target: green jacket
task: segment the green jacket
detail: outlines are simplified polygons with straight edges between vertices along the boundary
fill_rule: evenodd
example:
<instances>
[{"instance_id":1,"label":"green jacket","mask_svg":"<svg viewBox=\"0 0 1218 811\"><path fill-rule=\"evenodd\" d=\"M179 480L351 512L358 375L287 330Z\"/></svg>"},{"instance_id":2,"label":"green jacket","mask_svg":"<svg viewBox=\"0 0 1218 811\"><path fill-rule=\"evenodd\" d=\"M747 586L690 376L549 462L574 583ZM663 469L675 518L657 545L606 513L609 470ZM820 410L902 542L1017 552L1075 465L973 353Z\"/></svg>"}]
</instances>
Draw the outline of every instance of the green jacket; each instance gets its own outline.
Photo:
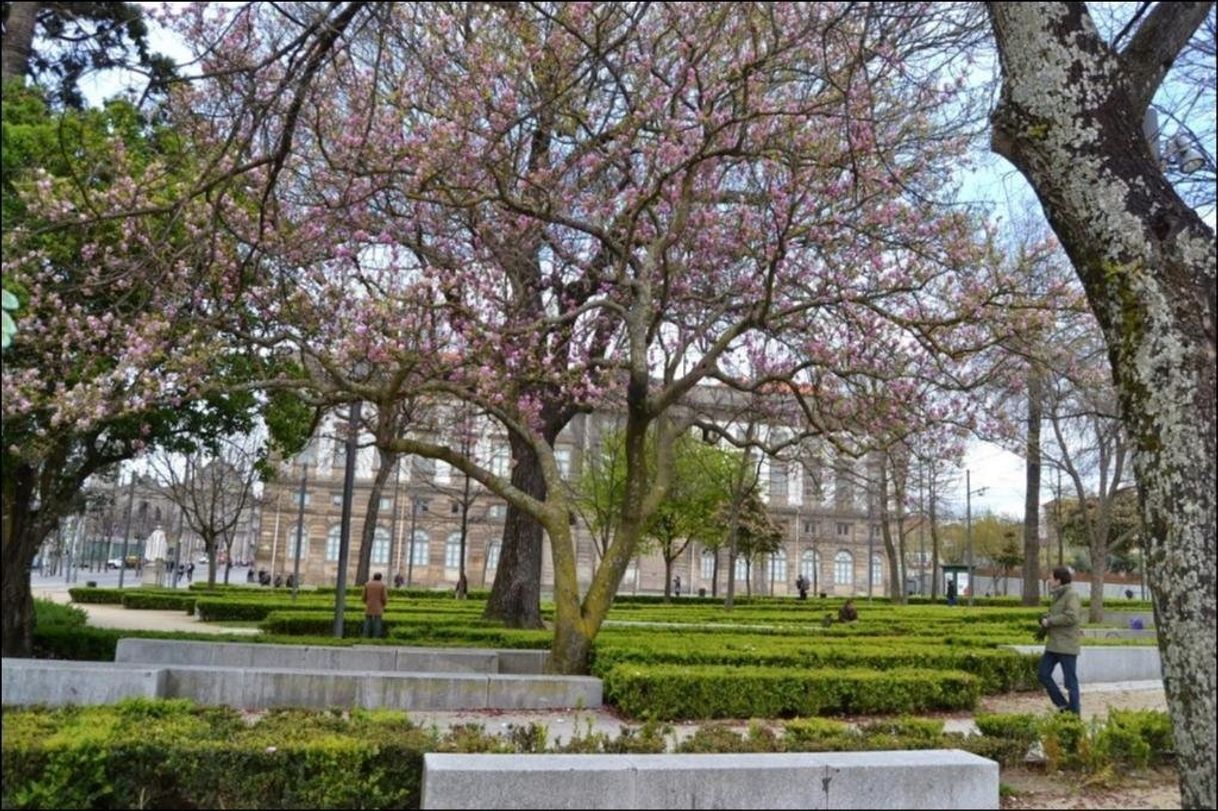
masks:
<instances>
[{"instance_id":1,"label":"green jacket","mask_svg":"<svg viewBox=\"0 0 1218 811\"><path fill-rule=\"evenodd\" d=\"M1071 584L1064 584L1051 592L1053 598L1047 615L1048 631L1045 650L1054 653L1078 655L1080 651L1081 633L1081 599L1074 591Z\"/></svg>"}]
</instances>

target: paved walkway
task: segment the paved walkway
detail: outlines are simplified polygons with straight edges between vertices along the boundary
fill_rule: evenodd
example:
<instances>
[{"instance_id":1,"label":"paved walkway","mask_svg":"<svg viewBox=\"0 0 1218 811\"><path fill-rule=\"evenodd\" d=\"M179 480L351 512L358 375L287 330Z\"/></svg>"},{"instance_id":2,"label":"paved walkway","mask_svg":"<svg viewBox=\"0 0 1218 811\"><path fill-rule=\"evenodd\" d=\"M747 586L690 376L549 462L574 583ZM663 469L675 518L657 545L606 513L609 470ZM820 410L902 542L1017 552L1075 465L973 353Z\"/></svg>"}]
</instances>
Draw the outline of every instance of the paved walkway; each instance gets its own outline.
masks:
<instances>
[{"instance_id":1,"label":"paved walkway","mask_svg":"<svg viewBox=\"0 0 1218 811\"><path fill-rule=\"evenodd\" d=\"M61 604L72 604L86 612L89 624L96 627L129 630L147 630L223 634L235 634L256 635L260 633L259 629L226 627L202 622L197 617L188 615L181 611L155 610L132 610L113 604L71 603L71 597L68 592L69 586L59 585L34 585L32 589L34 598L48 599Z\"/></svg>"}]
</instances>

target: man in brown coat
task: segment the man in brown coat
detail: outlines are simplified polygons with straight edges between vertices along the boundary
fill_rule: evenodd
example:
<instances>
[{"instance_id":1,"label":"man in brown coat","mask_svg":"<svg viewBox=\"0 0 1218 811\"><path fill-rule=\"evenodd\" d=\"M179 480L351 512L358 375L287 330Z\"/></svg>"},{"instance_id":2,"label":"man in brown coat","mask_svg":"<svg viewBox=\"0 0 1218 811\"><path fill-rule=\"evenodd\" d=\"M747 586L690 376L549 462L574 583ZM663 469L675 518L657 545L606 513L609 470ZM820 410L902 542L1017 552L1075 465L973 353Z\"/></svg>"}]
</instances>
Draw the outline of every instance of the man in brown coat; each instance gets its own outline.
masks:
<instances>
[{"instance_id":1,"label":"man in brown coat","mask_svg":"<svg viewBox=\"0 0 1218 811\"><path fill-rule=\"evenodd\" d=\"M361 634L362 637L380 638L382 634L382 616L387 603L387 589L382 580L382 576L380 572L373 574L373 579L365 584L363 596L365 607L365 616Z\"/></svg>"}]
</instances>

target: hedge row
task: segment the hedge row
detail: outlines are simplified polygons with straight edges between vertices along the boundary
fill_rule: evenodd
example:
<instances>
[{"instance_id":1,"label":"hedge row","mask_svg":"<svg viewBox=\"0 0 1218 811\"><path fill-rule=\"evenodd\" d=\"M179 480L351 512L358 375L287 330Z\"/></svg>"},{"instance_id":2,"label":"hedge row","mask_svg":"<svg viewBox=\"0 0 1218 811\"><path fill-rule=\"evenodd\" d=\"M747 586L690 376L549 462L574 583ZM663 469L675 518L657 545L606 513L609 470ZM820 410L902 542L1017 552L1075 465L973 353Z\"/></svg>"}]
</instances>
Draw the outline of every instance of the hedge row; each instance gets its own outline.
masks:
<instances>
[{"instance_id":1,"label":"hedge row","mask_svg":"<svg viewBox=\"0 0 1218 811\"><path fill-rule=\"evenodd\" d=\"M653 753L666 751L665 730L652 722L612 739L603 733L575 734L568 743L548 750L544 725L512 726L504 736L489 735L480 725L456 726L444 734L416 727L399 711L273 711L249 722L231 708L200 708L185 700L128 699L111 706L4 710L1 805L5 808L418 808L424 752L514 752ZM1048 767L1095 771L1160 765L1172 761L1171 725L1164 712L1112 710L1107 723L1093 730L1073 715L978 715L982 736L943 732L943 721L904 716L854 727L824 718L799 718L786 722L779 732L755 722L742 734L721 723L704 724L676 748L681 752L753 752L960 748L998 759L1005 765L1018 763L1038 739L1049 758Z\"/></svg>"},{"instance_id":2,"label":"hedge row","mask_svg":"<svg viewBox=\"0 0 1218 811\"><path fill-rule=\"evenodd\" d=\"M183 611L187 614L194 614L197 597L193 594L179 592L175 593L149 592L134 590L125 590L121 601L124 608L142 610L172 610Z\"/></svg>"},{"instance_id":3,"label":"hedge row","mask_svg":"<svg viewBox=\"0 0 1218 811\"><path fill-rule=\"evenodd\" d=\"M953 671L903 669L880 672L861 670L810 671L797 669L754 667L692 667L622 664L602 675L606 699L628 715L668 720L720 718L779 717L832 714L895 713L973 709L980 694L980 681L969 674Z\"/></svg>"},{"instance_id":4,"label":"hedge row","mask_svg":"<svg viewBox=\"0 0 1218 811\"><path fill-rule=\"evenodd\" d=\"M646 641L609 637L598 640L594 651L593 672L602 677L620 664L707 666L751 666L825 671L837 668L887 670L910 668L959 671L973 675L979 680L979 689L986 694L1036 689L1036 658L1008 650L936 646L898 642L882 646L873 646L854 641L848 645L806 644L798 647L782 644L785 640L757 639L746 645L699 645L697 640L682 638L653 639Z\"/></svg>"}]
</instances>

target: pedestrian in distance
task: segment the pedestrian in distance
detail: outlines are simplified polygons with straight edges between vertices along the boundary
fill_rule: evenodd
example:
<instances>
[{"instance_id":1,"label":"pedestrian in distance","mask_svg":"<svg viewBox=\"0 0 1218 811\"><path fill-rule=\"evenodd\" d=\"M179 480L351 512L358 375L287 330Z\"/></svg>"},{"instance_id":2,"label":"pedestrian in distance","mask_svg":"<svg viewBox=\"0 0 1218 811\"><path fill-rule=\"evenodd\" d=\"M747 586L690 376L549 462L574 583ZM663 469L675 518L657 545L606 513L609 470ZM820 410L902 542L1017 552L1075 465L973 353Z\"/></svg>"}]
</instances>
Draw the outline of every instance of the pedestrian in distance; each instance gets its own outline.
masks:
<instances>
[{"instance_id":1,"label":"pedestrian in distance","mask_svg":"<svg viewBox=\"0 0 1218 811\"><path fill-rule=\"evenodd\" d=\"M367 582L364 587L363 600L365 607L365 615L360 637L380 638L382 634L382 619L384 610L387 605L387 588L383 582L381 573L377 572L373 576L372 580Z\"/></svg>"},{"instance_id":2,"label":"pedestrian in distance","mask_svg":"<svg viewBox=\"0 0 1218 811\"><path fill-rule=\"evenodd\" d=\"M400 588L405 584L405 579L400 571L394 576L394 588Z\"/></svg>"},{"instance_id":3,"label":"pedestrian in distance","mask_svg":"<svg viewBox=\"0 0 1218 811\"><path fill-rule=\"evenodd\" d=\"M1051 601L1049 612L1041 618L1040 625L1045 633L1045 650L1041 657L1038 669L1038 679L1045 688L1053 705L1060 711L1069 711L1078 716L1081 712L1080 687L1077 675L1077 659L1080 652L1081 638L1081 599L1072 587L1072 573L1068 567L1060 566L1052 571ZM1064 696L1053 679L1053 671L1059 665L1061 669L1068 697Z\"/></svg>"},{"instance_id":4,"label":"pedestrian in distance","mask_svg":"<svg viewBox=\"0 0 1218 811\"><path fill-rule=\"evenodd\" d=\"M946 591L947 603L950 606L955 606L957 603L957 588L955 578L947 581Z\"/></svg>"},{"instance_id":5,"label":"pedestrian in distance","mask_svg":"<svg viewBox=\"0 0 1218 811\"><path fill-rule=\"evenodd\" d=\"M273 582L273 587L278 588L282 586L283 582L283 578L282 574L275 574Z\"/></svg>"},{"instance_id":6,"label":"pedestrian in distance","mask_svg":"<svg viewBox=\"0 0 1218 811\"><path fill-rule=\"evenodd\" d=\"M808 580L801 574L797 577L796 586L799 593L799 600L806 600L809 586Z\"/></svg>"},{"instance_id":7,"label":"pedestrian in distance","mask_svg":"<svg viewBox=\"0 0 1218 811\"><path fill-rule=\"evenodd\" d=\"M676 597L680 597L681 593L681 585L682 585L680 576L676 575L673 580L674 594Z\"/></svg>"},{"instance_id":8,"label":"pedestrian in distance","mask_svg":"<svg viewBox=\"0 0 1218 811\"><path fill-rule=\"evenodd\" d=\"M255 571L251 568L247 570L246 582L252 585L255 581Z\"/></svg>"},{"instance_id":9,"label":"pedestrian in distance","mask_svg":"<svg viewBox=\"0 0 1218 811\"><path fill-rule=\"evenodd\" d=\"M194 563L189 563L186 568L186 574L188 583L192 583L193 579Z\"/></svg>"},{"instance_id":10,"label":"pedestrian in distance","mask_svg":"<svg viewBox=\"0 0 1218 811\"><path fill-rule=\"evenodd\" d=\"M838 621L843 623L850 622L854 622L858 620L858 612L853 602L852 598L846 600L839 610L838 617Z\"/></svg>"}]
</instances>

